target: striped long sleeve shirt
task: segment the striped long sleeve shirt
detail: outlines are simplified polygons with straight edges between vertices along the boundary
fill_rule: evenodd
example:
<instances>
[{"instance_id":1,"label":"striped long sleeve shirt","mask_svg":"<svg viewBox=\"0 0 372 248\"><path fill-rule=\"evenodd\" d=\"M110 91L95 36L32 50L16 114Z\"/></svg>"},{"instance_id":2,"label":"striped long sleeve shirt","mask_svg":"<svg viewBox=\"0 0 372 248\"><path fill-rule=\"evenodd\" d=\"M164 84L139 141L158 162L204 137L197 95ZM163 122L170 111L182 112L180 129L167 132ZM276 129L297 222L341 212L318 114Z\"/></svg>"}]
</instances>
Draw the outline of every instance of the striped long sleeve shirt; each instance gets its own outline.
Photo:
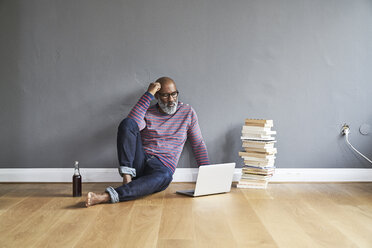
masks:
<instances>
[{"instance_id":1,"label":"striped long sleeve shirt","mask_svg":"<svg viewBox=\"0 0 372 248\"><path fill-rule=\"evenodd\" d=\"M181 102L178 102L177 111L172 115L161 113L158 108L158 104L150 106L150 102L155 98L152 94L146 92L139 100L130 112L128 117L134 120L138 124L141 135L144 150L147 154L156 156L163 164L171 169L174 173L186 140L189 138L198 166L210 164L206 146L203 139L198 122L198 119L195 110L190 106Z\"/></svg>"}]
</instances>

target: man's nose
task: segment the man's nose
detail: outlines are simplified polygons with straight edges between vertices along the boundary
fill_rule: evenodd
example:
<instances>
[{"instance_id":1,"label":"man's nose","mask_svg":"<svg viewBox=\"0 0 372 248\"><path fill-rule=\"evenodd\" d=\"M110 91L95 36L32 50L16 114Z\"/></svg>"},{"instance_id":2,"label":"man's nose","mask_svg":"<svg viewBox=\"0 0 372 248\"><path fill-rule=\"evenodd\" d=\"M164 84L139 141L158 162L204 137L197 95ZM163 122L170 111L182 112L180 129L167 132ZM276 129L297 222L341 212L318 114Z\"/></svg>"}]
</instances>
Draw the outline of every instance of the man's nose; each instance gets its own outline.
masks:
<instances>
[{"instance_id":1,"label":"man's nose","mask_svg":"<svg viewBox=\"0 0 372 248\"><path fill-rule=\"evenodd\" d=\"M175 100L173 99L168 99L167 102L167 104L174 104L175 102Z\"/></svg>"}]
</instances>

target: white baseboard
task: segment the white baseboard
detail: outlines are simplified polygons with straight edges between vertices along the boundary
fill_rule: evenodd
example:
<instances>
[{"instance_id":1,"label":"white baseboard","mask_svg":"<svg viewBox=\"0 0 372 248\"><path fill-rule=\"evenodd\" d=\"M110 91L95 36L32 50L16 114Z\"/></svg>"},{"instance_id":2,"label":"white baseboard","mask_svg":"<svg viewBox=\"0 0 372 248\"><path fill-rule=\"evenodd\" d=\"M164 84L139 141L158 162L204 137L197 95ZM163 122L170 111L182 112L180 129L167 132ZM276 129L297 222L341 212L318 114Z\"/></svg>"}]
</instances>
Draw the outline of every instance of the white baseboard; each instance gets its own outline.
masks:
<instances>
[{"instance_id":1,"label":"white baseboard","mask_svg":"<svg viewBox=\"0 0 372 248\"><path fill-rule=\"evenodd\" d=\"M269 182L372 182L372 169L356 168L277 168L274 175ZM73 168L17 168L15 169L0 169L0 182L72 182ZM116 168L80 168L83 179L83 182L121 182L122 180ZM195 182L196 180L198 169L196 168L179 168L175 171L173 182ZM241 174L241 169L235 169L233 181L239 181Z\"/></svg>"}]
</instances>

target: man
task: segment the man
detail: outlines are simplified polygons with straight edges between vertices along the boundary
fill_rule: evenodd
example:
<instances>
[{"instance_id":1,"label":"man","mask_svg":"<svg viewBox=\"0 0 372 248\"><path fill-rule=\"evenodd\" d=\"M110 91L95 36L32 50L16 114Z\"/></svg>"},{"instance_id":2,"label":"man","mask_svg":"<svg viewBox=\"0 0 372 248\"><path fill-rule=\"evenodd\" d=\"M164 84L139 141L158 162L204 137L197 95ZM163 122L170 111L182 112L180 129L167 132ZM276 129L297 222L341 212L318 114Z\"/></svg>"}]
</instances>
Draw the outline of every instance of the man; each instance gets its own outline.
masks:
<instances>
[{"instance_id":1,"label":"man","mask_svg":"<svg viewBox=\"0 0 372 248\"><path fill-rule=\"evenodd\" d=\"M162 77L149 85L147 92L142 96L126 118L119 124L117 139L117 148L120 167L119 172L123 179L123 185L117 188L107 187L105 193L97 193L89 192L87 196L86 205L88 207L96 204L108 202L114 203L131 200L147 195L165 190L170 184L184 145L187 138L190 140L198 166L209 164L207 149L201 134L196 113L192 107L187 104L178 101L179 92L177 91L175 82L170 77ZM150 102L155 98L159 101L156 105L150 106Z\"/></svg>"}]
</instances>

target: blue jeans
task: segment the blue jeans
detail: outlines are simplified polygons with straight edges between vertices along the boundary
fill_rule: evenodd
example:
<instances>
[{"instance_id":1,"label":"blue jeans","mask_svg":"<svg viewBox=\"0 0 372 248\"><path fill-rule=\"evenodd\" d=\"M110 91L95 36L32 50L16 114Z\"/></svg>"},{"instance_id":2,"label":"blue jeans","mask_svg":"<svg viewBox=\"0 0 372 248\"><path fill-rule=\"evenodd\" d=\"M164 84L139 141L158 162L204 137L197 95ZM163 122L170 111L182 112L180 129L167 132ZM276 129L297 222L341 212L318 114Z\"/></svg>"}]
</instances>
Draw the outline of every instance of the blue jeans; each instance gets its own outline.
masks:
<instances>
[{"instance_id":1,"label":"blue jeans","mask_svg":"<svg viewBox=\"0 0 372 248\"><path fill-rule=\"evenodd\" d=\"M145 152L142 145L141 135L137 124L132 118L126 118L119 124L117 139L117 148L119 164L120 164L119 171L120 175L129 174L133 177L131 182L116 188L110 187L106 188L106 192L110 194L111 202L113 203L131 200L154 193L162 191L166 189L172 181L173 177L172 171L165 166L156 156L150 155Z\"/></svg>"}]
</instances>

